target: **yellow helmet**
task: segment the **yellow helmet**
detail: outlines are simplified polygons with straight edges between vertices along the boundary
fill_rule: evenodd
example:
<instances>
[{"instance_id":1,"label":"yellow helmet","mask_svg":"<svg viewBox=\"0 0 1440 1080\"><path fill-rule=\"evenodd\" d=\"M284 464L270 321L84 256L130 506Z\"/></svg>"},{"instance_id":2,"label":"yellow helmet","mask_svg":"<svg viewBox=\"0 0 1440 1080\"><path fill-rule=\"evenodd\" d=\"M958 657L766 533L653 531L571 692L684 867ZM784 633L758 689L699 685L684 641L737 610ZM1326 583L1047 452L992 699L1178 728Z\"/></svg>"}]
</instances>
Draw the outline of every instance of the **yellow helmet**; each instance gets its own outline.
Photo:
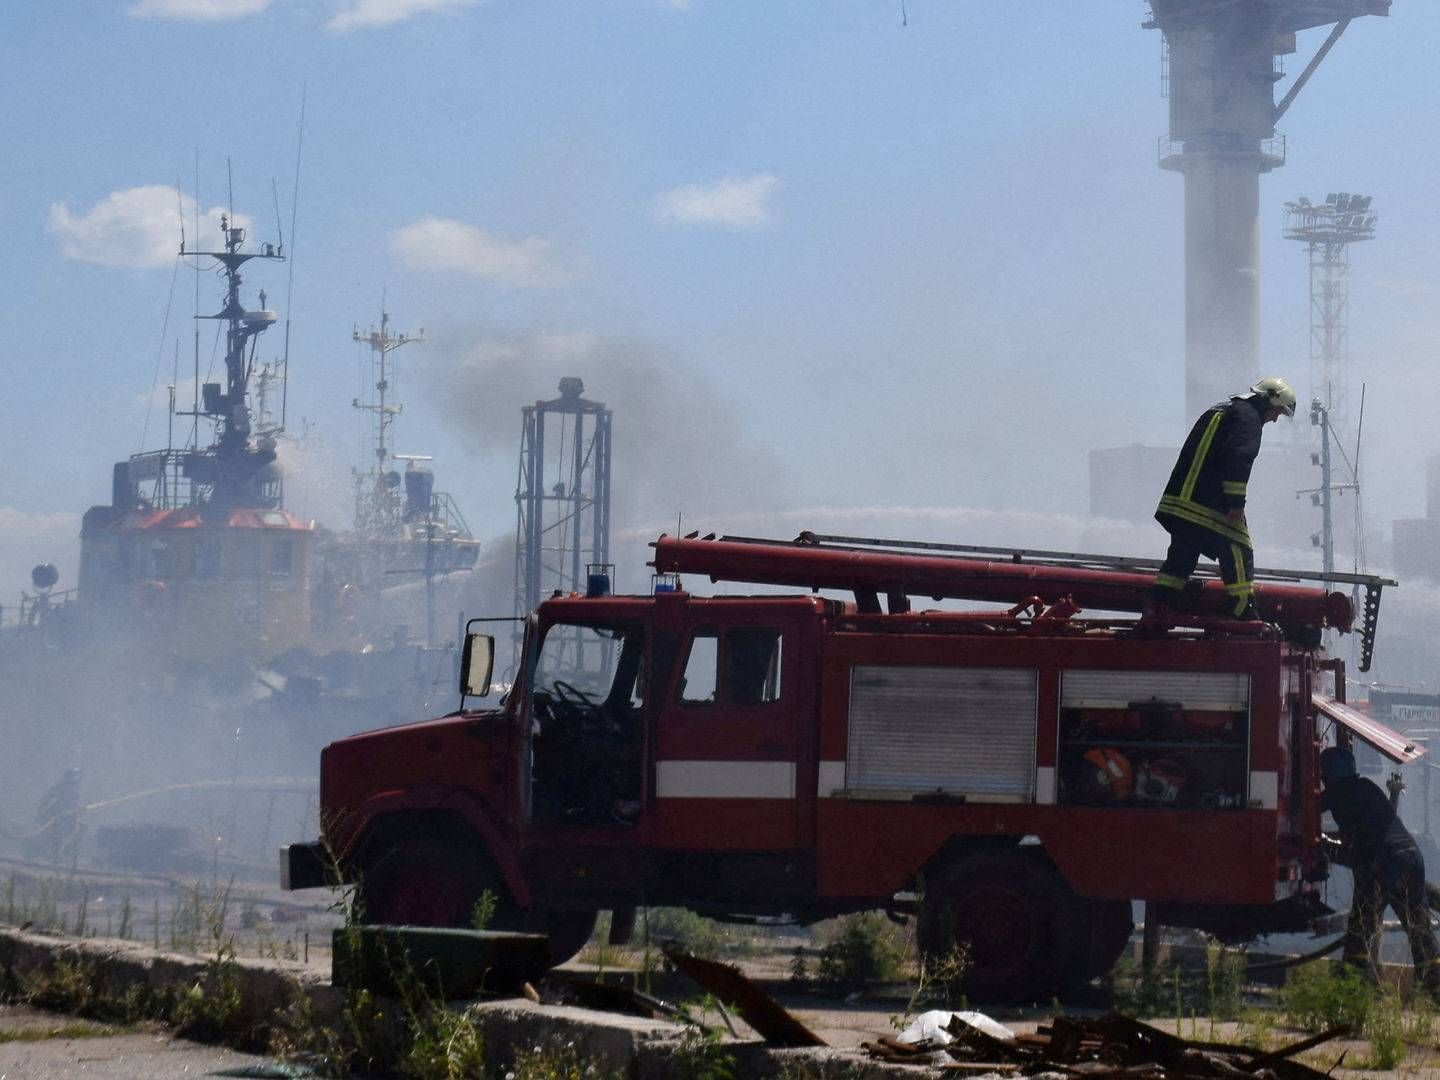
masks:
<instances>
[{"instance_id":1,"label":"yellow helmet","mask_svg":"<svg viewBox=\"0 0 1440 1080\"><path fill-rule=\"evenodd\" d=\"M1286 415L1293 418L1297 401L1295 392L1282 377L1266 377L1253 384L1250 389L1251 393L1263 397L1269 406L1278 409Z\"/></svg>"}]
</instances>

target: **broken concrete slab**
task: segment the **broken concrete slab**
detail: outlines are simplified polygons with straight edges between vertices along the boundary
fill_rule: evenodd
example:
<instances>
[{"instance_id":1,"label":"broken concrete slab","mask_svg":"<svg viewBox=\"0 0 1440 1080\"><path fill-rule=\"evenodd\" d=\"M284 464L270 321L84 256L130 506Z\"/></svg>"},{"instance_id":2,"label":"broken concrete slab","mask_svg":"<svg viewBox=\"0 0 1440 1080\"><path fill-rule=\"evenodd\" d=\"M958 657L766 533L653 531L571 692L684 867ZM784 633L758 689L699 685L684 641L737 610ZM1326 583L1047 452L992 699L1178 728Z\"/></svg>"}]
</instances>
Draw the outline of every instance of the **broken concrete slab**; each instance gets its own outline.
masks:
<instances>
[{"instance_id":1,"label":"broken concrete slab","mask_svg":"<svg viewBox=\"0 0 1440 1080\"><path fill-rule=\"evenodd\" d=\"M388 996L403 996L418 986L449 1000L467 999L486 994L519 992L523 984L537 982L551 967L550 943L545 935L490 931L379 925L335 929L333 933L332 982L335 987L362 988Z\"/></svg>"}]
</instances>

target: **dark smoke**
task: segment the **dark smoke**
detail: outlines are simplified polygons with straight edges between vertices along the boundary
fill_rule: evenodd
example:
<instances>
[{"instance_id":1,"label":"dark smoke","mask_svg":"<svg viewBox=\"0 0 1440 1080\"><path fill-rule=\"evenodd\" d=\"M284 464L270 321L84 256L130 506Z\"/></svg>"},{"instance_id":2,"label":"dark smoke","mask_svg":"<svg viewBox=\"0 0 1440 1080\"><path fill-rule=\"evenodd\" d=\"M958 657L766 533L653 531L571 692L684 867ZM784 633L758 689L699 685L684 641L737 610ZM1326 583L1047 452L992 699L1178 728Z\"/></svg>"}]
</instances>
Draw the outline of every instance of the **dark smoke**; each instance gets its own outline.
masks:
<instances>
[{"instance_id":1,"label":"dark smoke","mask_svg":"<svg viewBox=\"0 0 1440 1080\"><path fill-rule=\"evenodd\" d=\"M511 456L519 445L520 406L557 397L559 379L570 375L583 378L587 399L603 402L614 411L612 521L616 531L656 521L675 521L677 513L697 522L726 510L762 510L792 505L798 490L780 455L747 437L741 407L723 394L715 381L686 367L676 354L658 345L583 335L531 334L512 338L470 341L443 358L438 348L425 361L428 386L443 405L448 420L476 449Z\"/></svg>"}]
</instances>

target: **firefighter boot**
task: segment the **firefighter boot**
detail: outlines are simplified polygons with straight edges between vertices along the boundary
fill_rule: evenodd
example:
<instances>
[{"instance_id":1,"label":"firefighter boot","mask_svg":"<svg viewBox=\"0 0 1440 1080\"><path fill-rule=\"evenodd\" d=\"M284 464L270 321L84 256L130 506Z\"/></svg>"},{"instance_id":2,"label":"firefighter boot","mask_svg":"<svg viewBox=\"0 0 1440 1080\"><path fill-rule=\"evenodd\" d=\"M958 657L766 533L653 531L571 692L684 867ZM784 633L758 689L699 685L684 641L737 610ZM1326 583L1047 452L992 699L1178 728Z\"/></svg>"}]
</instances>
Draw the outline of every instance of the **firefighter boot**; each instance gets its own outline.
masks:
<instances>
[{"instance_id":1,"label":"firefighter boot","mask_svg":"<svg viewBox=\"0 0 1440 1080\"><path fill-rule=\"evenodd\" d=\"M1167 627L1173 625L1179 613L1175 602L1181 597L1177 590L1163 586L1156 585L1151 588L1150 592L1141 609L1141 623L1159 627Z\"/></svg>"}]
</instances>

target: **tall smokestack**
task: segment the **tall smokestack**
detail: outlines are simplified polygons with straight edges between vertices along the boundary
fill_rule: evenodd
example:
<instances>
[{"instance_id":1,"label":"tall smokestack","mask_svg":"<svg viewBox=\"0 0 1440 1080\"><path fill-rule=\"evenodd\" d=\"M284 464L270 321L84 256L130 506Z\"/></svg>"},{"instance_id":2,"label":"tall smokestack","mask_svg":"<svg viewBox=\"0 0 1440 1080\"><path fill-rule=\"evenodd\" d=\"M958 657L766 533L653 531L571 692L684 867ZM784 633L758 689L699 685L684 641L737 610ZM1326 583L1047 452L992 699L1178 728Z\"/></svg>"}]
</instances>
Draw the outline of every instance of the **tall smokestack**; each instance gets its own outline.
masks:
<instances>
[{"instance_id":1,"label":"tall smokestack","mask_svg":"<svg viewBox=\"0 0 1440 1080\"><path fill-rule=\"evenodd\" d=\"M1284 139L1275 134L1275 124L1353 17L1389 14L1390 0L1181 0L1151 0L1152 19L1144 25L1162 30L1168 57L1169 132L1160 143L1160 167L1180 172L1185 177L1186 410L1189 417L1249 385L1261 371L1258 350L1259 259L1258 254L1259 176L1285 163ZM1294 51L1297 31L1334 24L1333 32L1278 106L1274 102L1275 56Z\"/></svg>"}]
</instances>

